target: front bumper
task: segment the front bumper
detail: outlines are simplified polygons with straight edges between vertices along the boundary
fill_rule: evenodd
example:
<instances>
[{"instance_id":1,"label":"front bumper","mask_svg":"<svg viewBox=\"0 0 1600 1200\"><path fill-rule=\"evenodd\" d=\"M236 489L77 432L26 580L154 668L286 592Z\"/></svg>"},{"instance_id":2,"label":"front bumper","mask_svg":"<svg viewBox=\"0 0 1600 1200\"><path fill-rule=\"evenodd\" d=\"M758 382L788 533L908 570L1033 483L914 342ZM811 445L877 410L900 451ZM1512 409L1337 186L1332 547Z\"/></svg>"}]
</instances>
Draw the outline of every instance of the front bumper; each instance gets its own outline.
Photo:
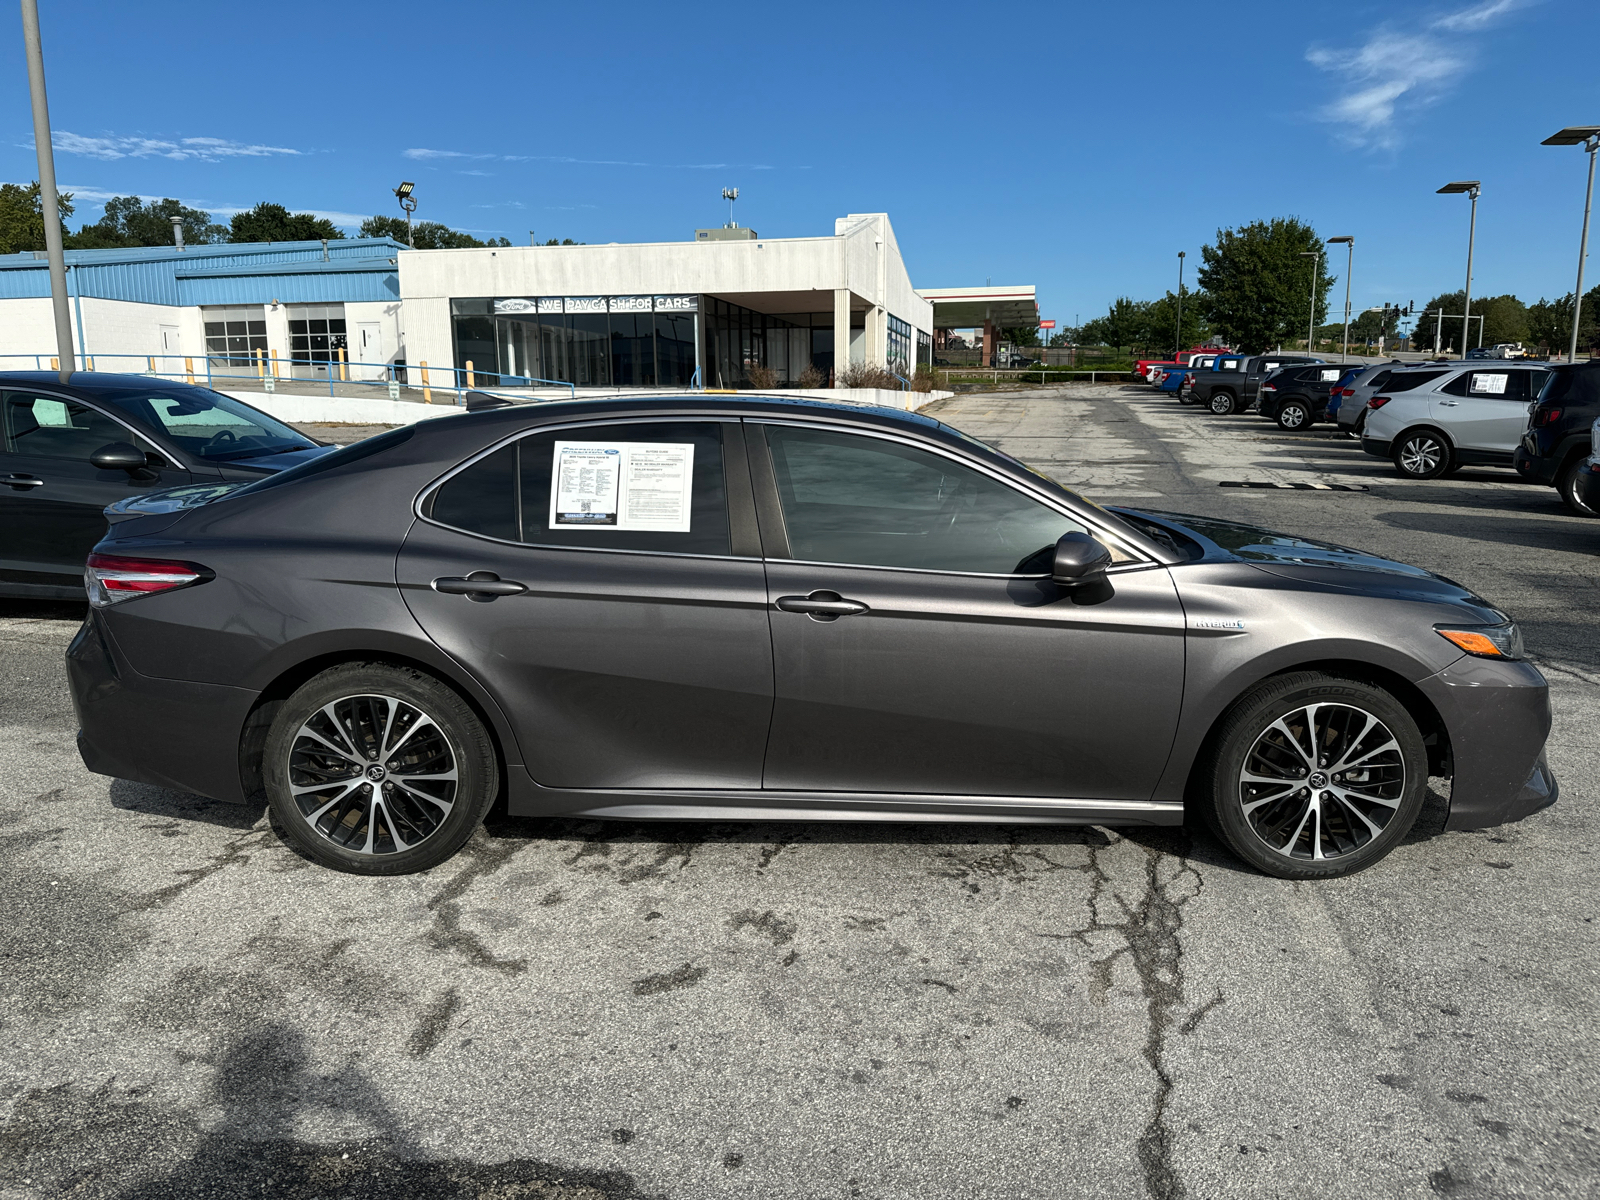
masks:
<instances>
[{"instance_id":1,"label":"front bumper","mask_svg":"<svg viewBox=\"0 0 1600 1200\"><path fill-rule=\"evenodd\" d=\"M1450 809L1445 828L1452 831L1490 827L1518 820L1555 803L1560 789L1546 762L1545 747L1551 725L1548 684L1532 664L1464 657L1417 684L1439 712L1449 736L1453 766Z\"/></svg>"},{"instance_id":2,"label":"front bumper","mask_svg":"<svg viewBox=\"0 0 1600 1200\"><path fill-rule=\"evenodd\" d=\"M1391 442L1362 436L1360 444L1363 451L1374 456L1387 459L1391 457Z\"/></svg>"},{"instance_id":3,"label":"front bumper","mask_svg":"<svg viewBox=\"0 0 1600 1200\"><path fill-rule=\"evenodd\" d=\"M227 801L245 802L239 762L241 731L258 694L247 689L149 677L135 672L116 645L99 612L93 608L65 654L70 688L79 726L77 745L86 767L94 772Z\"/></svg>"}]
</instances>

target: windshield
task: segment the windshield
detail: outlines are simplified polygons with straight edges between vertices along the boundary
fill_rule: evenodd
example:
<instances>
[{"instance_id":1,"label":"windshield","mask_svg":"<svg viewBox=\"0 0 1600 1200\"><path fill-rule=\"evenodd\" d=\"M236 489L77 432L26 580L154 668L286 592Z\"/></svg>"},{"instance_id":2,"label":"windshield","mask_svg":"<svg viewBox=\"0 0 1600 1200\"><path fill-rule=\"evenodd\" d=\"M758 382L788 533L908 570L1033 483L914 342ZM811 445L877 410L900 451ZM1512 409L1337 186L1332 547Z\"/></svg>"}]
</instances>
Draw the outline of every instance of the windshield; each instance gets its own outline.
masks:
<instances>
[{"instance_id":1,"label":"windshield","mask_svg":"<svg viewBox=\"0 0 1600 1200\"><path fill-rule=\"evenodd\" d=\"M162 432L182 450L201 459L223 462L311 448L317 444L285 424L229 396L204 388L181 384L169 384L146 390L97 393L98 397L150 429Z\"/></svg>"}]
</instances>

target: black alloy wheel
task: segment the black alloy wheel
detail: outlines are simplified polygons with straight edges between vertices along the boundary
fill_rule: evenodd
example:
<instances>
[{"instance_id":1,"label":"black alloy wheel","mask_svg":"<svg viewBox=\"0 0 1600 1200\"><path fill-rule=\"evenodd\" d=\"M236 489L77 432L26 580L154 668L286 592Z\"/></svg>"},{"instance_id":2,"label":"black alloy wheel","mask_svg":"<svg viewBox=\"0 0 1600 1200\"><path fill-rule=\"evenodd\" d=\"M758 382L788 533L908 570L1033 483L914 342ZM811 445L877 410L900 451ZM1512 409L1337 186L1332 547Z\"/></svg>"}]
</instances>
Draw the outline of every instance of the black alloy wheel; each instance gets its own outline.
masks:
<instances>
[{"instance_id":1,"label":"black alloy wheel","mask_svg":"<svg viewBox=\"0 0 1600 1200\"><path fill-rule=\"evenodd\" d=\"M1557 482L1557 490L1563 502L1572 513L1584 517L1600 517L1600 512L1585 501L1579 489L1580 480L1586 469L1586 458L1576 457L1562 471Z\"/></svg>"},{"instance_id":2,"label":"black alloy wheel","mask_svg":"<svg viewBox=\"0 0 1600 1200\"><path fill-rule=\"evenodd\" d=\"M1433 430L1424 429L1407 432L1395 441L1392 452L1395 468L1399 474L1409 479L1424 480L1439 478L1451 469L1454 457L1452 448L1443 435Z\"/></svg>"},{"instance_id":3,"label":"black alloy wheel","mask_svg":"<svg viewBox=\"0 0 1600 1200\"><path fill-rule=\"evenodd\" d=\"M1408 711L1390 693L1369 684L1315 672L1298 672L1269 680L1237 702L1221 722L1203 780L1207 788L1199 809L1208 824L1239 856L1268 874L1287 879L1328 878L1360 871L1387 855L1408 833L1421 810L1427 786L1428 760L1421 732Z\"/></svg>"},{"instance_id":4,"label":"black alloy wheel","mask_svg":"<svg viewBox=\"0 0 1600 1200\"><path fill-rule=\"evenodd\" d=\"M331 668L307 682L286 700L272 722L264 748L263 777L277 825L288 841L314 860L345 872L374 875L406 874L432 867L455 853L477 829L498 793L499 775L493 741L470 706L447 685L414 669L379 663L352 663Z\"/></svg>"},{"instance_id":5,"label":"black alloy wheel","mask_svg":"<svg viewBox=\"0 0 1600 1200\"><path fill-rule=\"evenodd\" d=\"M1304 428L1312 424L1313 420L1309 406L1298 400L1289 400L1280 407L1276 416L1276 422L1280 428L1292 431Z\"/></svg>"},{"instance_id":6,"label":"black alloy wheel","mask_svg":"<svg viewBox=\"0 0 1600 1200\"><path fill-rule=\"evenodd\" d=\"M1222 391L1213 393L1208 402L1208 408L1214 415L1229 415L1235 412L1237 403L1235 396L1230 392Z\"/></svg>"}]
</instances>

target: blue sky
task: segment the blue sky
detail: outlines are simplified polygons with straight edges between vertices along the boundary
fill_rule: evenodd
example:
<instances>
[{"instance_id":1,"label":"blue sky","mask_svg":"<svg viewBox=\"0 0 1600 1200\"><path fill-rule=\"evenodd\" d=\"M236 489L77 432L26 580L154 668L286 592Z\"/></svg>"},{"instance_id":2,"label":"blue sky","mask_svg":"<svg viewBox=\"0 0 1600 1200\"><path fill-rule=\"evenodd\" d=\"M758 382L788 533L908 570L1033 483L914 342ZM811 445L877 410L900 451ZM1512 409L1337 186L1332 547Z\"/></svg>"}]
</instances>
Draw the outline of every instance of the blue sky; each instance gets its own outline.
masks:
<instances>
[{"instance_id":1,"label":"blue sky","mask_svg":"<svg viewBox=\"0 0 1600 1200\"><path fill-rule=\"evenodd\" d=\"M413 178L422 217L525 244L529 232L590 242L680 240L727 219L720 188L740 187L736 218L767 236L825 235L844 212L888 211L916 286L1036 283L1045 317L1089 319L1120 293L1149 298L1174 285L1177 250L1188 251L1189 274L1218 227L1293 213L1326 235L1355 235L1354 304L1418 301L1463 282L1468 201L1433 193L1450 179L1482 179L1474 294L1560 295L1573 285L1584 184L1582 151L1538 145L1564 124L1600 123L1591 0L1457 0L1436 5L1119 3L998 6L858 3L760 4L139 4L40 0L59 178L91 221L109 195L173 196L221 216L265 198L352 224L371 212L397 212L390 189ZM0 179L23 182L36 177L20 24L14 13L0 24Z\"/></svg>"}]
</instances>

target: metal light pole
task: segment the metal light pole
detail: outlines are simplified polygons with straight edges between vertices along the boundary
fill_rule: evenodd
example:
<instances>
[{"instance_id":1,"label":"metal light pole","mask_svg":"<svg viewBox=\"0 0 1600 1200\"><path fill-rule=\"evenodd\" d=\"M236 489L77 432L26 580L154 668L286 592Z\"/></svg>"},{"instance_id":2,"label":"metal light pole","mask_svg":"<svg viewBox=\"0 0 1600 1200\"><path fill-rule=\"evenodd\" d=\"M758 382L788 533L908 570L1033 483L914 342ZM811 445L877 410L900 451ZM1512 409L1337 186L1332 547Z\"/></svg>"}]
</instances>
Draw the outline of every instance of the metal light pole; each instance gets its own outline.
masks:
<instances>
[{"instance_id":1,"label":"metal light pole","mask_svg":"<svg viewBox=\"0 0 1600 1200\"><path fill-rule=\"evenodd\" d=\"M410 248L415 249L412 216L416 209L417 203L413 197L414 183L410 182L403 182L394 192L400 205L406 214L407 228L407 243Z\"/></svg>"},{"instance_id":2,"label":"metal light pole","mask_svg":"<svg viewBox=\"0 0 1600 1200\"><path fill-rule=\"evenodd\" d=\"M1344 330L1341 362L1347 361L1348 355L1351 308L1350 304L1351 290L1351 276L1353 272L1353 236L1346 235L1327 239L1328 244L1347 244L1346 294L1344 308Z\"/></svg>"},{"instance_id":3,"label":"metal light pole","mask_svg":"<svg viewBox=\"0 0 1600 1200\"><path fill-rule=\"evenodd\" d=\"M1569 362L1575 362L1583 296L1584 269L1587 250L1587 240L1595 174L1596 151L1600 148L1600 126L1576 126L1565 128L1543 141L1543 145L1572 145L1583 144L1589 156L1589 170L1579 255L1569 357Z\"/></svg>"},{"instance_id":4,"label":"metal light pole","mask_svg":"<svg viewBox=\"0 0 1600 1200\"><path fill-rule=\"evenodd\" d=\"M1179 250L1178 255L1179 262L1177 304L1177 326L1175 334L1175 342L1174 361L1182 349L1181 345L1182 337L1181 328L1182 306L1183 271L1186 252Z\"/></svg>"},{"instance_id":5,"label":"metal light pole","mask_svg":"<svg viewBox=\"0 0 1600 1200\"><path fill-rule=\"evenodd\" d=\"M1464 297L1462 359L1466 357L1470 326L1470 304L1475 227L1476 204L1480 194L1481 186L1480 181L1456 181L1448 184L1438 190L1437 194L1452 194L1465 193L1469 195L1471 202L1471 214L1469 226L1469 244L1467 262L1467 272Z\"/></svg>"},{"instance_id":6,"label":"metal light pole","mask_svg":"<svg viewBox=\"0 0 1600 1200\"><path fill-rule=\"evenodd\" d=\"M1310 297L1310 308L1308 318L1307 354L1313 353L1313 348L1315 321L1315 297L1320 274L1320 261L1323 253L1320 248L1316 250L1300 252L1301 257L1313 258Z\"/></svg>"},{"instance_id":7,"label":"metal light pole","mask_svg":"<svg viewBox=\"0 0 1600 1200\"><path fill-rule=\"evenodd\" d=\"M37 0L21 0L21 5L39 175L41 201L61 383L67 384L75 368L61 227L44 72Z\"/></svg>"}]
</instances>

